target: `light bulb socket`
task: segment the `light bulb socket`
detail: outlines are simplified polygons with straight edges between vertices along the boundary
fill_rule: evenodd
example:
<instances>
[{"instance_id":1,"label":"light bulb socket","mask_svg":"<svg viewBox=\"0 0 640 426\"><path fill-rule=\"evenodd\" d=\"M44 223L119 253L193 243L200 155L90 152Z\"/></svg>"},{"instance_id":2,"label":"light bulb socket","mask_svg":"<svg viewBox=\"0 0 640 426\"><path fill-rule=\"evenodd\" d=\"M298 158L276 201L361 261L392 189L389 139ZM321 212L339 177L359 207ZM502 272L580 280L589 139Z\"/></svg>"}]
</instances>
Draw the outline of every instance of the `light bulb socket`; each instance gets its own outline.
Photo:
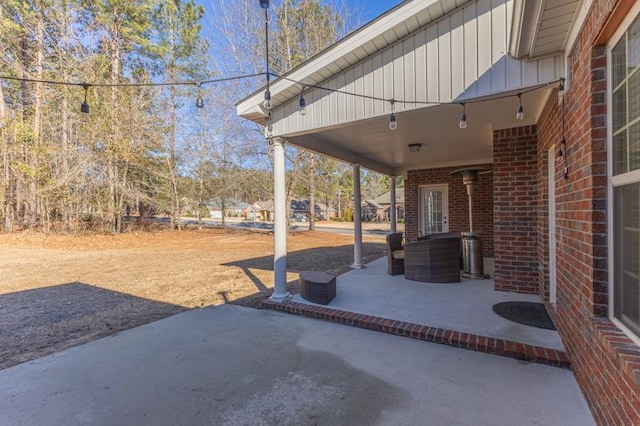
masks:
<instances>
[{"instance_id":1,"label":"light bulb socket","mask_svg":"<svg viewBox=\"0 0 640 426\"><path fill-rule=\"evenodd\" d=\"M299 111L301 115L306 115L306 102L303 96L301 96L299 100Z\"/></svg>"},{"instance_id":2,"label":"light bulb socket","mask_svg":"<svg viewBox=\"0 0 640 426\"><path fill-rule=\"evenodd\" d=\"M463 113L460 118L459 126L461 129L465 129L467 126L467 118L466 113Z\"/></svg>"},{"instance_id":3,"label":"light bulb socket","mask_svg":"<svg viewBox=\"0 0 640 426\"><path fill-rule=\"evenodd\" d=\"M89 105L85 100L81 105L81 113L85 114L89 114L90 113L90 109Z\"/></svg>"},{"instance_id":4,"label":"light bulb socket","mask_svg":"<svg viewBox=\"0 0 640 426\"><path fill-rule=\"evenodd\" d=\"M265 92L263 105L264 105L265 108L270 110L272 108L271 95L270 91L267 89Z\"/></svg>"}]
</instances>

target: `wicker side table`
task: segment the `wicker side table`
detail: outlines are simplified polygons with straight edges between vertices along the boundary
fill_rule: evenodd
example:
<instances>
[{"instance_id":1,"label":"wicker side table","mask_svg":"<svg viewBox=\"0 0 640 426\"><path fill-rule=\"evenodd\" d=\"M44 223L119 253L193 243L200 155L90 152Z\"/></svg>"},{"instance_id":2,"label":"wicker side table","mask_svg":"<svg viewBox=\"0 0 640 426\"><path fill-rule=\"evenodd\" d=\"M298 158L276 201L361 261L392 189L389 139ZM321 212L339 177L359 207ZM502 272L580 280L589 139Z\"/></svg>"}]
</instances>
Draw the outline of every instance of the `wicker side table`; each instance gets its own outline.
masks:
<instances>
[{"instance_id":1,"label":"wicker side table","mask_svg":"<svg viewBox=\"0 0 640 426\"><path fill-rule=\"evenodd\" d=\"M326 305L336 297L336 277L323 272L313 271L301 271L299 275L299 279L300 295L306 300L315 303Z\"/></svg>"}]
</instances>

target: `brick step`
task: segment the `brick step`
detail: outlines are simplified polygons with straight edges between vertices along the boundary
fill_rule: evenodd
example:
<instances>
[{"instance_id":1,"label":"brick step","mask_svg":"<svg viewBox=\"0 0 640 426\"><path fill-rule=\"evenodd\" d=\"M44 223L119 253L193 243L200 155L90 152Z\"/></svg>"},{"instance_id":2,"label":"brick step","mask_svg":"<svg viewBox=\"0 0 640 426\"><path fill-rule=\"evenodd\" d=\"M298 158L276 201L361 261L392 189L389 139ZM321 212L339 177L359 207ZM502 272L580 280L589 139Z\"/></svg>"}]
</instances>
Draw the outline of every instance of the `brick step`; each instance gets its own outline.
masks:
<instances>
[{"instance_id":1,"label":"brick step","mask_svg":"<svg viewBox=\"0 0 640 426\"><path fill-rule=\"evenodd\" d=\"M571 370L571 362L567 354L563 351L536 346L500 339L461 332L453 330L406 322L345 311L319 306L305 304L289 301L282 303L275 303L265 300L261 302L263 308L327 321L340 324L436 343L464 349L487 353Z\"/></svg>"}]
</instances>

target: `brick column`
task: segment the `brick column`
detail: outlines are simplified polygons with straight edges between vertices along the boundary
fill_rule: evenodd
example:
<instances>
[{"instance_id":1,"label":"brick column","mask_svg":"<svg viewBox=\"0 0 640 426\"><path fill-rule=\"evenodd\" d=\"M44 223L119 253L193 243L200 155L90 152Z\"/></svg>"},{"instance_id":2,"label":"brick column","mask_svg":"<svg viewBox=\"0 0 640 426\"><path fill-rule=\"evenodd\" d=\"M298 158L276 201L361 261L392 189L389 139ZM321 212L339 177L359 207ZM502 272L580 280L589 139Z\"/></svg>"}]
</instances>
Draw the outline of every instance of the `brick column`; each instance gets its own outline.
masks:
<instances>
[{"instance_id":1,"label":"brick column","mask_svg":"<svg viewBox=\"0 0 640 426\"><path fill-rule=\"evenodd\" d=\"M538 293L537 220L537 130L535 125L494 131L493 142L494 151L493 196L494 220L495 286L496 290L512 291L526 293Z\"/></svg>"}]
</instances>

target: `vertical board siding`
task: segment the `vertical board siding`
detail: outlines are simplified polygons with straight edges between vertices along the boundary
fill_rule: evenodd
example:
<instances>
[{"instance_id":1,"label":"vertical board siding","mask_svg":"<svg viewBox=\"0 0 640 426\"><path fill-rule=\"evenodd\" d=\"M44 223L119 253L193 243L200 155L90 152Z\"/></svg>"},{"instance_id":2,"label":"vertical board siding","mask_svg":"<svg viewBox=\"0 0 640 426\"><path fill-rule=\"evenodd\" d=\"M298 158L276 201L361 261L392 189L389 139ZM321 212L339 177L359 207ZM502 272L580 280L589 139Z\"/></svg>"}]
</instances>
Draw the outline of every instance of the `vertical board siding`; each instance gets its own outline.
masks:
<instances>
[{"instance_id":1,"label":"vertical board siding","mask_svg":"<svg viewBox=\"0 0 640 426\"><path fill-rule=\"evenodd\" d=\"M478 42L477 19L474 18L477 16L477 4L473 3L463 9L463 14L464 36L463 42L464 46L463 55L464 78L463 85L466 89L468 95L473 96L477 95L477 87L474 83L478 80Z\"/></svg>"},{"instance_id":2,"label":"vertical board siding","mask_svg":"<svg viewBox=\"0 0 640 426\"><path fill-rule=\"evenodd\" d=\"M348 69L320 84L325 87L379 98L404 100L408 103L397 102L394 107L396 112L426 107L412 102L448 102L501 93L555 80L562 76L564 71L564 60L561 54L534 60L517 60L507 55L514 0L477 0L467 3L440 19L416 30L405 38L390 45L378 42L378 50ZM275 109L272 115L274 134L283 135L306 132L315 129L390 114L391 103L317 89L308 89L305 93L308 114L302 117L298 112L298 96ZM359 47L358 54L364 56L368 50ZM392 32L388 32L384 37L389 42Z\"/></svg>"}]
</instances>

